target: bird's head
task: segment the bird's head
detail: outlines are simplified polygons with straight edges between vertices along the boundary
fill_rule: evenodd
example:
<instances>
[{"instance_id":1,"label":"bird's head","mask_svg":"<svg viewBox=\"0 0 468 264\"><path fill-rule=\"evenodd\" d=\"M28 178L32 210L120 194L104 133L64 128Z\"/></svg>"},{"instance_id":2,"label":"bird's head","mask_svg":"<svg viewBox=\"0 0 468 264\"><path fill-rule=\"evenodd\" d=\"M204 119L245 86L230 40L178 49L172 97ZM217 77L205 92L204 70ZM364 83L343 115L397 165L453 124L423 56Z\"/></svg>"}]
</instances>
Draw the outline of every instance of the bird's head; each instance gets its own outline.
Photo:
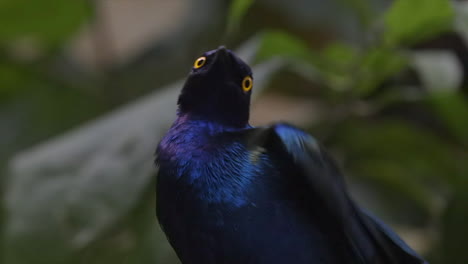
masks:
<instances>
[{"instance_id":1,"label":"bird's head","mask_svg":"<svg viewBox=\"0 0 468 264\"><path fill-rule=\"evenodd\" d=\"M253 83L251 68L231 51L222 46L217 49L205 53L195 61L191 71L179 97L178 102L180 114L187 114L204 120L216 122L229 126L236 127L244 127L248 124L249 114L250 99Z\"/></svg>"}]
</instances>

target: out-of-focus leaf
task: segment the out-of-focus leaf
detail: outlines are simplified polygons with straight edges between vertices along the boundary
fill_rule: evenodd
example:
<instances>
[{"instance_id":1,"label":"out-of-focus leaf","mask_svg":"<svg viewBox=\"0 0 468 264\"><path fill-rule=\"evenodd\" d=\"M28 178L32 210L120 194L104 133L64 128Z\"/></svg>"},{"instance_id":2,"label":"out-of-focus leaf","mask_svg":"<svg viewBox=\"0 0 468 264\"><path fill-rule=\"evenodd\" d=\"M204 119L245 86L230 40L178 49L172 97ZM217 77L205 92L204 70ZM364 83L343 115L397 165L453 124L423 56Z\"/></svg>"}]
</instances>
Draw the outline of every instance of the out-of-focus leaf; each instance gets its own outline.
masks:
<instances>
[{"instance_id":1,"label":"out-of-focus leaf","mask_svg":"<svg viewBox=\"0 0 468 264\"><path fill-rule=\"evenodd\" d=\"M44 45L53 45L63 40L71 34L76 31L78 27L90 13L87 1L71 1L49 0L34 1L22 0L2 0L0 3L0 43L26 39L33 39Z\"/></svg>"},{"instance_id":2,"label":"out-of-focus leaf","mask_svg":"<svg viewBox=\"0 0 468 264\"><path fill-rule=\"evenodd\" d=\"M463 97L458 94L454 93L442 93L433 93L428 99L428 103L432 106L435 111L451 132L461 142L466 146L468 146L468 101Z\"/></svg>"},{"instance_id":3,"label":"out-of-focus leaf","mask_svg":"<svg viewBox=\"0 0 468 264\"><path fill-rule=\"evenodd\" d=\"M309 49L306 43L301 39L282 31L267 31L262 33L261 44L256 59L258 61L268 60L273 57L277 57L288 60L290 69L300 75L305 79L311 81L324 81L325 71L326 70L325 65L320 57Z\"/></svg>"},{"instance_id":4,"label":"out-of-focus leaf","mask_svg":"<svg viewBox=\"0 0 468 264\"><path fill-rule=\"evenodd\" d=\"M306 43L300 39L292 35L285 32L279 31L265 31L262 36L262 40L257 57L258 60L264 60L276 56L280 56L297 60L306 61L311 59L311 51L308 47Z\"/></svg>"},{"instance_id":5,"label":"out-of-focus leaf","mask_svg":"<svg viewBox=\"0 0 468 264\"><path fill-rule=\"evenodd\" d=\"M445 51L419 51L413 53L411 57L411 63L418 72L424 85L424 87L432 91L439 91L443 90L448 91L454 91L460 88L463 80L463 70L459 60L453 53Z\"/></svg>"},{"instance_id":6,"label":"out-of-focus leaf","mask_svg":"<svg viewBox=\"0 0 468 264\"><path fill-rule=\"evenodd\" d=\"M354 171L355 176L361 176L381 182L383 186L388 186L398 193L405 196L410 201L418 205L422 209L429 210L434 201L428 191L435 185L445 184L454 186L463 181L464 173L468 168L463 157L459 157L457 152L430 132L418 129L400 121L393 121L389 120L371 123L354 120L338 130L343 132L338 135L337 143L346 149L348 159L347 166Z\"/></svg>"},{"instance_id":7,"label":"out-of-focus leaf","mask_svg":"<svg viewBox=\"0 0 468 264\"><path fill-rule=\"evenodd\" d=\"M366 52L359 67L361 67L360 71L358 71L358 75L354 77L356 81L355 88L358 93L362 95L366 95L373 91L379 84L396 74L404 68L406 64L406 58L401 54L396 51L380 47L372 49Z\"/></svg>"},{"instance_id":8,"label":"out-of-focus leaf","mask_svg":"<svg viewBox=\"0 0 468 264\"><path fill-rule=\"evenodd\" d=\"M238 28L241 23L242 18L244 17L250 7L254 2L254 0L232 0L229 8L227 26L227 32L232 32Z\"/></svg>"},{"instance_id":9,"label":"out-of-focus leaf","mask_svg":"<svg viewBox=\"0 0 468 264\"><path fill-rule=\"evenodd\" d=\"M441 224L441 238L439 242L439 252L437 252L437 264L443 264L447 263L454 264L463 264L468 263L468 253L465 246L468 244L468 229L466 226L466 219L468 219L468 211L467 207L468 199L468 195L466 191L466 184L464 189L462 189L454 195L450 201L443 216Z\"/></svg>"},{"instance_id":10,"label":"out-of-focus leaf","mask_svg":"<svg viewBox=\"0 0 468 264\"><path fill-rule=\"evenodd\" d=\"M30 83L30 79L34 77L29 75L25 73L23 69L15 65L0 62L0 102L19 91L17 90L23 88Z\"/></svg>"},{"instance_id":11,"label":"out-of-focus leaf","mask_svg":"<svg viewBox=\"0 0 468 264\"><path fill-rule=\"evenodd\" d=\"M355 49L349 45L339 42L335 42L326 47L317 57L314 61L314 65L319 69L323 79L326 82L327 86L337 91L341 91L347 89L349 89L353 82L354 76L350 72L357 69L353 66L355 66L359 57Z\"/></svg>"},{"instance_id":12,"label":"out-of-focus leaf","mask_svg":"<svg viewBox=\"0 0 468 264\"><path fill-rule=\"evenodd\" d=\"M355 60L357 55L355 50L349 45L343 44L345 43L335 42L326 47L322 52L324 60L334 66L338 66L338 68L342 70L346 70L350 67L352 62Z\"/></svg>"},{"instance_id":13,"label":"out-of-focus leaf","mask_svg":"<svg viewBox=\"0 0 468 264\"><path fill-rule=\"evenodd\" d=\"M355 174L361 178L378 184L382 188L387 188L391 190L399 196L403 196L409 199L412 203L416 204L418 208L426 214L432 211L433 202L433 193L431 193L427 187L421 184L420 180L413 176L411 170L409 170L397 162L385 159L374 159L370 157L364 162L360 162L351 166Z\"/></svg>"},{"instance_id":14,"label":"out-of-focus leaf","mask_svg":"<svg viewBox=\"0 0 468 264\"><path fill-rule=\"evenodd\" d=\"M324 72L334 73L342 75L352 75L348 73L352 67L356 65L359 55L355 49L349 45L340 42L336 42L327 46L324 50L320 52L320 59L319 66Z\"/></svg>"},{"instance_id":15,"label":"out-of-focus leaf","mask_svg":"<svg viewBox=\"0 0 468 264\"><path fill-rule=\"evenodd\" d=\"M343 43L337 42L330 45L318 53L308 48L307 44L300 39L284 32L276 31L268 31L264 33L263 42L258 55L258 59L262 59L269 58L273 56L280 56L288 58L292 61L296 67L296 71L307 79L322 82L327 86L337 91L342 91L352 89L359 95L366 95L371 92L383 81L396 74L403 69L406 64L406 58L395 50L382 47L376 47L361 54L353 47Z\"/></svg>"},{"instance_id":16,"label":"out-of-focus leaf","mask_svg":"<svg viewBox=\"0 0 468 264\"><path fill-rule=\"evenodd\" d=\"M385 36L387 43L392 45L397 44L409 44L417 42L438 34L451 28L454 15L454 11L450 0L395 0L385 17L385 21L387 29Z\"/></svg>"},{"instance_id":17,"label":"out-of-focus leaf","mask_svg":"<svg viewBox=\"0 0 468 264\"><path fill-rule=\"evenodd\" d=\"M153 153L157 142L175 118L176 99L180 89L181 81L146 97L76 130L20 154L13 159L10 166L11 174L6 184L6 206L5 241L6 263L76 263L75 253L89 250L90 246L105 238L141 201L143 193L151 184L155 174L153 163ZM271 61L254 67L257 91L261 89L265 82L282 65L277 61ZM167 244L153 245L156 252Z\"/></svg>"}]
</instances>

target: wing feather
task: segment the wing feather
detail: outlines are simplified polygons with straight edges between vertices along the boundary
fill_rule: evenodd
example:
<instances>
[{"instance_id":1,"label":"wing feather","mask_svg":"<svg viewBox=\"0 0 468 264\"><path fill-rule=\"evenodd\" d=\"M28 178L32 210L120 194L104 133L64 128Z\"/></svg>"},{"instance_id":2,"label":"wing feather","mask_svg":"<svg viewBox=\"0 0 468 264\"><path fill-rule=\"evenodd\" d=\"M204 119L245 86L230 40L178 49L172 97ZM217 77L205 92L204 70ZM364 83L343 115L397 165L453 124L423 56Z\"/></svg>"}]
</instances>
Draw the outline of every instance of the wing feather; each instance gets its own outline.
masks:
<instances>
[{"instance_id":1,"label":"wing feather","mask_svg":"<svg viewBox=\"0 0 468 264\"><path fill-rule=\"evenodd\" d=\"M415 252L395 233L380 220L359 208L349 196L343 176L337 165L312 136L296 127L283 123L279 123L271 126L253 129L253 133L249 138L249 146L253 148L260 147L267 149L279 149L286 157L290 158L296 167L303 172L304 182L321 201L328 210L329 217L333 217L340 226L350 246L355 253L359 263L396 263L400 264L427 263Z\"/></svg>"}]
</instances>

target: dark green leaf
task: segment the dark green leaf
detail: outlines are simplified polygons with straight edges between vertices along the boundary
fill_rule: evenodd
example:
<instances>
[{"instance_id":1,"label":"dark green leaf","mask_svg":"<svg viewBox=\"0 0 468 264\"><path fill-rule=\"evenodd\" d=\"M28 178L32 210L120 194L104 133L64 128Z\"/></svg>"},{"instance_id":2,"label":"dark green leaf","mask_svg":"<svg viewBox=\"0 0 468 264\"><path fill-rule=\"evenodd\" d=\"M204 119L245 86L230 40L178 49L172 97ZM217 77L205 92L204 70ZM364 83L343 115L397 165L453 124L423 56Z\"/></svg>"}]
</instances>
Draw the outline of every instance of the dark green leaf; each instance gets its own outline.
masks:
<instances>
[{"instance_id":1,"label":"dark green leaf","mask_svg":"<svg viewBox=\"0 0 468 264\"><path fill-rule=\"evenodd\" d=\"M257 59L264 60L276 56L282 56L284 57L302 60L306 60L311 58L311 52L306 43L299 38L285 32L279 31L268 31L263 33L262 42L257 55Z\"/></svg>"},{"instance_id":2,"label":"dark green leaf","mask_svg":"<svg viewBox=\"0 0 468 264\"><path fill-rule=\"evenodd\" d=\"M428 209L429 205L433 202L428 192L428 188L435 184L440 187L441 184L455 186L463 181L465 171L468 169L462 158L458 156L457 150L452 148L439 138L428 131L422 130L400 121L384 120L372 123L354 120L338 130L343 132L339 134L338 139L339 144L346 149L349 167L353 169L356 175L374 179L384 185L393 186L395 191L404 195L424 208Z\"/></svg>"},{"instance_id":3,"label":"dark green leaf","mask_svg":"<svg viewBox=\"0 0 468 264\"><path fill-rule=\"evenodd\" d=\"M315 60L315 64L320 70L328 87L330 87L337 91L342 91L350 88L350 85L352 85L354 76L351 72L356 71L356 67L353 66L357 64L358 55L355 49L349 45L340 42L336 42L327 46L324 50L320 52L319 60Z\"/></svg>"},{"instance_id":4,"label":"dark green leaf","mask_svg":"<svg viewBox=\"0 0 468 264\"><path fill-rule=\"evenodd\" d=\"M409 44L423 40L427 38L438 34L443 31L447 30L451 28L454 15L454 11L450 0L395 0L392 5L385 18L387 29L385 36L387 43L392 45L404 43L405 44Z\"/></svg>"},{"instance_id":5,"label":"dark green leaf","mask_svg":"<svg viewBox=\"0 0 468 264\"><path fill-rule=\"evenodd\" d=\"M8 42L27 39L40 45L53 45L62 41L76 31L78 27L90 13L87 1L37 0L2 0L0 3L0 42Z\"/></svg>"},{"instance_id":6,"label":"dark green leaf","mask_svg":"<svg viewBox=\"0 0 468 264\"><path fill-rule=\"evenodd\" d=\"M354 169L359 176L378 183L382 186L384 186L393 190L400 195L404 195L405 197L409 197L422 208L427 211L431 211L433 194L415 177L411 174L411 170L405 169L403 165L395 161L384 159L375 159L369 158L366 162L360 163Z\"/></svg>"},{"instance_id":7,"label":"dark green leaf","mask_svg":"<svg viewBox=\"0 0 468 264\"><path fill-rule=\"evenodd\" d=\"M439 244L437 255L437 263L443 264L447 263L454 264L464 264L468 263L468 253L465 246L468 244L468 229L466 226L466 219L468 219L468 211L467 207L468 197L465 184L465 189L461 189L459 192L454 194L454 196L450 201L443 216L441 226L441 238L438 244Z\"/></svg>"},{"instance_id":8,"label":"dark green leaf","mask_svg":"<svg viewBox=\"0 0 468 264\"><path fill-rule=\"evenodd\" d=\"M395 75L403 69L406 65L406 58L401 54L394 50L383 48L373 48L375 49L368 50L362 59L362 62L360 66L360 70L357 72L355 88L358 93L362 95L366 95L373 91L379 84Z\"/></svg>"},{"instance_id":9,"label":"dark green leaf","mask_svg":"<svg viewBox=\"0 0 468 264\"><path fill-rule=\"evenodd\" d=\"M433 93L428 99L429 103L454 136L461 142L466 146L468 146L468 103L466 99L457 93Z\"/></svg>"}]
</instances>

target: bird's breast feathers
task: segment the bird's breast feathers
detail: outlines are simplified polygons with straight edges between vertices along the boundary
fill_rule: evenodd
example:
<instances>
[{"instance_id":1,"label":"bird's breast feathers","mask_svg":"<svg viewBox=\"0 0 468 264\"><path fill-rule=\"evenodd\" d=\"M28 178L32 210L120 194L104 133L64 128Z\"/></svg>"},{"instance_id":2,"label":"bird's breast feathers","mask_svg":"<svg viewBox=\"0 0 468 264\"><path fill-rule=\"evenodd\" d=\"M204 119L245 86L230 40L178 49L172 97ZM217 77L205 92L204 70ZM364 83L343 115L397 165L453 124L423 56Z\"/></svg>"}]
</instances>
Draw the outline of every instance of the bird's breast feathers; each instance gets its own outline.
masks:
<instances>
[{"instance_id":1,"label":"bird's breast feathers","mask_svg":"<svg viewBox=\"0 0 468 264\"><path fill-rule=\"evenodd\" d=\"M185 190L190 190L191 194L205 202L212 203L222 203L240 206L248 202L246 198L253 183L262 172L262 168L265 158L262 149L251 150L247 150L244 145L238 142L224 142L223 147L215 146L216 143L204 143L189 141L179 141L165 142L163 140L158 150L158 161L160 169L159 176L177 184L186 187Z\"/></svg>"}]
</instances>

